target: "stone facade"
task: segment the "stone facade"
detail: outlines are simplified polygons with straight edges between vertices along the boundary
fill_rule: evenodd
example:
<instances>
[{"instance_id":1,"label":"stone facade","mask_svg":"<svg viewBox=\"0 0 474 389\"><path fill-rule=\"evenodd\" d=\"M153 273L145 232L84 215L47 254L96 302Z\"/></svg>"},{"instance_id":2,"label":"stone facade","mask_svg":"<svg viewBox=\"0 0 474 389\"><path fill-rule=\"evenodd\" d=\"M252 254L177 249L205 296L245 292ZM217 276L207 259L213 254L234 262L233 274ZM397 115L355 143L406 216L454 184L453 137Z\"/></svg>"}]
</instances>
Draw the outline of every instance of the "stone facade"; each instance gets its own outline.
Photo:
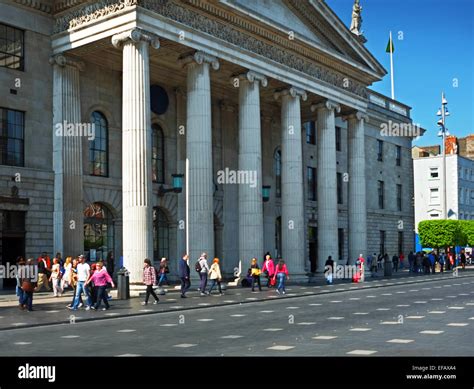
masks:
<instances>
[{"instance_id":1,"label":"stone facade","mask_svg":"<svg viewBox=\"0 0 474 389\"><path fill-rule=\"evenodd\" d=\"M310 257L319 256L317 266L320 272L327 255L353 261L355 251L380 252L380 231L386 231L385 250L391 255L397 251L399 232L403 232L403 253L413 249L413 169L411 163L411 137L382 137L379 125L389 120L410 123L409 108L370 91L367 86L384 76L383 68L337 19L332 21L325 4L316 4L310 10L320 27L309 22L297 1L281 1L276 9L278 24L302 19L298 34L308 34L309 43L299 37L292 42L270 27L235 14L246 2L234 1L226 8L197 1L192 5L177 2L121 1L106 0L85 6L79 0L69 5L19 6L13 1L0 5L0 22L25 30L25 72L0 67L0 85L6 90L13 88L15 78L22 78L17 95L5 94L0 107L25 111L25 167L0 166L0 196L11 197L12 175L20 171L19 198L29 198L29 204L0 203L0 209L26 211L25 255L35 257L42 251L64 250L66 255L78 255L76 246L58 238L57 209L82 210L97 202L111 212L115 258L123 257L135 283L139 281L141 261L165 244L172 275L176 276L176 260L186 251L191 254L191 266L202 250L220 258L224 275L231 276L241 260L244 273L252 255L261 258L265 252L284 256L293 272L304 278L311 268ZM94 111L102 113L108 124L108 173L106 177L90 176L89 140L80 138L80 161L82 171L80 196L60 195L58 172L64 173L57 161L58 142L51 130L58 120L52 112L69 113L72 106L86 124ZM57 73L58 61L51 66L49 57L60 55L83 64L75 76L78 96L65 108L57 97L57 82L67 76ZM164 134L164 183L151 183L149 175L152 151L150 125L159 125ZM220 170L260 170L255 192L233 184L216 182ZM160 85L170 101L165 112L157 115L149 110L148 84ZM318 201L308 200L307 166L317 168ZM186 174L182 193L159 195L160 190L172 188L172 173ZM335 173L357 176L357 187L348 180L342 182L342 204L337 204ZM282 194L276 196L275 151L282 151ZM306 143L303 122L317 121L315 145ZM385 209L378 208L377 180L385 181ZM240 74L251 74L243 91L228 82ZM309 228L318 227L319 243L310 251ZM250 40L229 24L230 20L255 34ZM271 185L270 201L260 203L262 185ZM154 231L153 222L158 208L166 220ZM378 139L384 141L384 161L377 161ZM397 184L402 185L402 211L397 210ZM335 127L340 127L340 151L334 148ZM269 19L266 9L254 9L264 21ZM401 166L396 166L396 146L401 147ZM357 131L363 135L350 144L350 136ZM338 242L338 229L343 230L340 254ZM71 232L75 239L83 239L82 231ZM284 227L281 233L276 230L279 216ZM124 134L128 127L134 135L128 139ZM62 216L62 232L68 221ZM273 46L264 43L265 38L273 41ZM347 53L343 61L337 51ZM319 44L328 51L323 56ZM366 158L359 157L361 146ZM187 38L179 40L181 31Z\"/></svg>"}]
</instances>

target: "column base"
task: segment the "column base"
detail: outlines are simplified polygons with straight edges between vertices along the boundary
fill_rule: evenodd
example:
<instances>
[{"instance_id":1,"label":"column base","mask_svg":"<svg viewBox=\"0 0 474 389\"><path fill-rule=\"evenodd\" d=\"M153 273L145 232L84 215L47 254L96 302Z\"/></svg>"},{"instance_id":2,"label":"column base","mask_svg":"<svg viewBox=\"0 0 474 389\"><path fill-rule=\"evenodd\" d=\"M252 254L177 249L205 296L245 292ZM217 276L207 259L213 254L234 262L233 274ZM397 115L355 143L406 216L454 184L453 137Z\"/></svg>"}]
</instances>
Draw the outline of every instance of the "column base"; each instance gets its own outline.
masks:
<instances>
[{"instance_id":1,"label":"column base","mask_svg":"<svg viewBox=\"0 0 474 389\"><path fill-rule=\"evenodd\" d=\"M288 282L293 283L308 283L309 281L309 277L307 273L295 273L297 274L290 273L289 276L290 278Z\"/></svg>"}]
</instances>

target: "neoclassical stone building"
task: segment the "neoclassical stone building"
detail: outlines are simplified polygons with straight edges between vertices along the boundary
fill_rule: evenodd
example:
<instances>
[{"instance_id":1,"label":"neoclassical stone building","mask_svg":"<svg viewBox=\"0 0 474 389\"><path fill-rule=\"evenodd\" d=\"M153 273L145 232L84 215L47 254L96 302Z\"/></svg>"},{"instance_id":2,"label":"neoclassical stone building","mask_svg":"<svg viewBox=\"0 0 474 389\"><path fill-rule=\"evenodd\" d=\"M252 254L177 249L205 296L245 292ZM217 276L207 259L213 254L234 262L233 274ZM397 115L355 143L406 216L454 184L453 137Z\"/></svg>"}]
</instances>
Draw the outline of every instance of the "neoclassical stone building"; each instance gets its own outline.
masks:
<instances>
[{"instance_id":1,"label":"neoclassical stone building","mask_svg":"<svg viewBox=\"0 0 474 389\"><path fill-rule=\"evenodd\" d=\"M364 38L353 34L323 0L98 0L3 0L0 5L0 135L1 139L0 194L2 259L4 263L18 254L36 257L42 251L76 255L85 251L93 262L112 252L131 272L132 281L140 281L143 258L170 257L172 273L176 268L176 259L188 251L193 263L202 251L221 258L224 274L231 275L241 259L245 267L252 256L260 258L267 251L286 260L295 279L322 270L328 254L343 261L371 252L406 252L413 248L413 178L410 137L384 137L379 128L388 122L411 123L410 107L367 89L387 73L364 45ZM182 193L173 193L173 174L184 174ZM85 129L93 128L93 138Z\"/></svg>"}]
</instances>

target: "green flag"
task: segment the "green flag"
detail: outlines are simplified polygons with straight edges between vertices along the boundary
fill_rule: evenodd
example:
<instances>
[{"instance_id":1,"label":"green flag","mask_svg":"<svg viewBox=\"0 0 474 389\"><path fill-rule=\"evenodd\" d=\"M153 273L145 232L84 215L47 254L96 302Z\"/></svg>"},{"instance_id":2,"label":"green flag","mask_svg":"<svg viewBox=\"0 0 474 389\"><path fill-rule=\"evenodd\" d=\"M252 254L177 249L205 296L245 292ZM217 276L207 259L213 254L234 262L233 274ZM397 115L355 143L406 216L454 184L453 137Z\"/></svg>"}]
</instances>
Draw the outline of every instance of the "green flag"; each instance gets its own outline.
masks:
<instances>
[{"instance_id":1,"label":"green flag","mask_svg":"<svg viewBox=\"0 0 474 389\"><path fill-rule=\"evenodd\" d=\"M393 41L390 36L386 49L386 52L389 53L391 52L392 53L394 52L394 48Z\"/></svg>"}]
</instances>

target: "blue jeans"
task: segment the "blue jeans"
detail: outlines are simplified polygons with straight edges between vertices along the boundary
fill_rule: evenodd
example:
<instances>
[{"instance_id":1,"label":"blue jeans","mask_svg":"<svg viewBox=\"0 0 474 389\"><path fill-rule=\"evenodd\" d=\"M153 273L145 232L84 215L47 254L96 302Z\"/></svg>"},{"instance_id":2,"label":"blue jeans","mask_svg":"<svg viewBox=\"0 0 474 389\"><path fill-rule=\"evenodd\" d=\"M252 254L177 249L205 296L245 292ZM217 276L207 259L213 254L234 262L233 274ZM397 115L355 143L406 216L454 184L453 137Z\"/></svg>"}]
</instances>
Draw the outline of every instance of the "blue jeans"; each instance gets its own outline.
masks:
<instances>
[{"instance_id":1,"label":"blue jeans","mask_svg":"<svg viewBox=\"0 0 474 389\"><path fill-rule=\"evenodd\" d=\"M23 290L23 293L21 297L20 304L25 305L28 310L30 311L32 310L33 292L24 292Z\"/></svg>"},{"instance_id":2,"label":"blue jeans","mask_svg":"<svg viewBox=\"0 0 474 389\"><path fill-rule=\"evenodd\" d=\"M96 286L96 300L95 307L97 310L100 306L102 300L104 303L106 308L109 309L109 303L108 305L107 295L106 286Z\"/></svg>"},{"instance_id":3,"label":"blue jeans","mask_svg":"<svg viewBox=\"0 0 474 389\"><path fill-rule=\"evenodd\" d=\"M277 284L277 289L281 291L281 290L285 291L285 281L286 277L285 273L278 273L277 276L278 286Z\"/></svg>"},{"instance_id":4,"label":"blue jeans","mask_svg":"<svg viewBox=\"0 0 474 389\"><path fill-rule=\"evenodd\" d=\"M207 284L208 276L207 272L201 272L199 273L200 279L200 289L201 293L205 293Z\"/></svg>"},{"instance_id":5,"label":"blue jeans","mask_svg":"<svg viewBox=\"0 0 474 389\"><path fill-rule=\"evenodd\" d=\"M161 286L162 283L166 281L167 284L168 282L167 278L166 273L161 273L158 284L158 286Z\"/></svg>"},{"instance_id":6,"label":"blue jeans","mask_svg":"<svg viewBox=\"0 0 474 389\"><path fill-rule=\"evenodd\" d=\"M77 309L79 304L80 297L83 291L87 298L87 306L91 306L93 304L92 303L88 287L85 286L85 281L79 281L77 284L75 297L74 300L73 309Z\"/></svg>"},{"instance_id":7,"label":"blue jeans","mask_svg":"<svg viewBox=\"0 0 474 389\"><path fill-rule=\"evenodd\" d=\"M212 291L216 284L217 282L219 293L221 293L222 295L221 282L217 279L211 279L211 285L209 290L208 292L210 295Z\"/></svg>"}]
</instances>

